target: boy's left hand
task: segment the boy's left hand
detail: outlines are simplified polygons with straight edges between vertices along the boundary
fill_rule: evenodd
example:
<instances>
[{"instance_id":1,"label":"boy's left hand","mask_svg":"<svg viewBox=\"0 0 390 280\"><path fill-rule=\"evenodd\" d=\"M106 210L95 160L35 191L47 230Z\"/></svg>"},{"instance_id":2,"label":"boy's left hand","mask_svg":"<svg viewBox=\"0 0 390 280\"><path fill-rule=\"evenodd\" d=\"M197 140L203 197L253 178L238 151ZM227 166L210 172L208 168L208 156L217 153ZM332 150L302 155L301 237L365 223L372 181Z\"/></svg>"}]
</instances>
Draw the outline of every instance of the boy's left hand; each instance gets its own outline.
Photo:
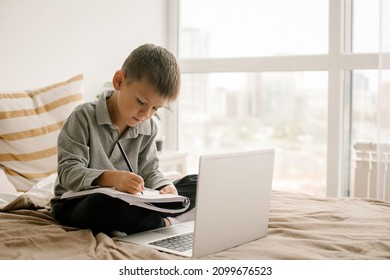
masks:
<instances>
[{"instance_id":1,"label":"boy's left hand","mask_svg":"<svg viewBox=\"0 0 390 280\"><path fill-rule=\"evenodd\" d=\"M170 184L171 185L167 185L161 188L160 191L161 194L173 194L177 195L178 193L176 187L174 185Z\"/></svg>"}]
</instances>

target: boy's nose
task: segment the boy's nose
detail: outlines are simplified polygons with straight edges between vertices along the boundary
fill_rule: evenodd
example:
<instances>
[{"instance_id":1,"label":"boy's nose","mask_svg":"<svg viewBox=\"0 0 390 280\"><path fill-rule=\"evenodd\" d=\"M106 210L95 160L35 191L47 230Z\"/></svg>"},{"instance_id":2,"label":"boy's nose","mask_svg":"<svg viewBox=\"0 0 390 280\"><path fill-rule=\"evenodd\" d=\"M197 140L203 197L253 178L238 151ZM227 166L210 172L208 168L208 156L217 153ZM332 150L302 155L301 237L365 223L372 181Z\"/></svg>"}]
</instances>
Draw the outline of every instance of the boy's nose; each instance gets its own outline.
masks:
<instances>
[{"instance_id":1,"label":"boy's nose","mask_svg":"<svg viewBox=\"0 0 390 280\"><path fill-rule=\"evenodd\" d=\"M138 114L141 119L145 119L149 118L149 117L151 113L151 109L146 109L139 111L139 113Z\"/></svg>"}]
</instances>

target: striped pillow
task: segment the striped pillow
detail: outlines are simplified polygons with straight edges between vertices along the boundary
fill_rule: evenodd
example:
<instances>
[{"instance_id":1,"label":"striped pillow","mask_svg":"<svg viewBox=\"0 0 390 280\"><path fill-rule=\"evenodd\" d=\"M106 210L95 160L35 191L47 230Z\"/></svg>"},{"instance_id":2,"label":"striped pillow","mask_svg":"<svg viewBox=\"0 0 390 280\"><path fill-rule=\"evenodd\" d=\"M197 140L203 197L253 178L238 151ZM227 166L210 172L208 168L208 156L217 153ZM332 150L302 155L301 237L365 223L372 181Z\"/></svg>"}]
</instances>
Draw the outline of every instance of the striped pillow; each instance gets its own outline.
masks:
<instances>
[{"instance_id":1,"label":"striped pillow","mask_svg":"<svg viewBox=\"0 0 390 280\"><path fill-rule=\"evenodd\" d=\"M77 75L69 80L31 91L10 92L0 93L0 167L3 169L9 180L15 187L17 191L27 191L35 184L44 178L52 174L57 172L57 138L60 130L64 122L76 106L82 102L83 98L83 75Z\"/></svg>"}]
</instances>

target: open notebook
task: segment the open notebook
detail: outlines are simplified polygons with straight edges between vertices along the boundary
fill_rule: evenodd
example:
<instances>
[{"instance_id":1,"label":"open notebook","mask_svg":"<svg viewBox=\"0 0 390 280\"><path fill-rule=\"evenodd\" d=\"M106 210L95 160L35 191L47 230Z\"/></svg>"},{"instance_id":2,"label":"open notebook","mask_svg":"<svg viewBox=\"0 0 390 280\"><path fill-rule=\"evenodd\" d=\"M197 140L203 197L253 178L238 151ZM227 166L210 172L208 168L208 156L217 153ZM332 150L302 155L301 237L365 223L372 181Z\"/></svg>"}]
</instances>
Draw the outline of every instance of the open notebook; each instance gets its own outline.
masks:
<instances>
[{"instance_id":1,"label":"open notebook","mask_svg":"<svg viewBox=\"0 0 390 280\"><path fill-rule=\"evenodd\" d=\"M75 191L68 191L64 193L61 197L61 199L72 199L89 195L95 193L99 193L111 196L112 197L118 198L132 205L145 208L156 211L168 213L180 213L184 211L190 207L190 202L188 198L183 196L171 194L160 194L159 191L151 189L145 189L143 193L132 194L119 191L113 188L101 187L97 186L91 189L74 192Z\"/></svg>"},{"instance_id":2,"label":"open notebook","mask_svg":"<svg viewBox=\"0 0 390 280\"><path fill-rule=\"evenodd\" d=\"M268 221L274 162L274 150L260 150L254 151L214 155L205 155L200 157L196 204L196 220L167 227L115 238L117 240L150 246L159 250L183 256L197 258L214 253L266 236L268 228ZM177 246L172 245L174 239L185 239ZM187 248L186 242L190 244Z\"/></svg>"}]
</instances>

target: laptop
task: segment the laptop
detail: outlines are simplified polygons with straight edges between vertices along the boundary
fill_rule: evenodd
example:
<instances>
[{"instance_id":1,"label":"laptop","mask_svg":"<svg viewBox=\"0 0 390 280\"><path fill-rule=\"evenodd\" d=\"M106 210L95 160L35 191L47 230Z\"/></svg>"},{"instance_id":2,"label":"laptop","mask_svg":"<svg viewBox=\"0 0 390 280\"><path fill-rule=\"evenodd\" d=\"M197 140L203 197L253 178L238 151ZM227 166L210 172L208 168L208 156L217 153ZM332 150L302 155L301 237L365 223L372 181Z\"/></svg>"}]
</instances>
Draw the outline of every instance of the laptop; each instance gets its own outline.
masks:
<instances>
[{"instance_id":1,"label":"laptop","mask_svg":"<svg viewBox=\"0 0 390 280\"><path fill-rule=\"evenodd\" d=\"M186 257L198 258L234 247L263 237L267 235L274 162L274 149L262 150L200 156L195 210L196 214L195 221L191 221L166 227L115 238L117 240L149 246L158 250ZM170 244L175 240L185 238L189 244L188 249L183 240L178 246Z\"/></svg>"}]
</instances>

